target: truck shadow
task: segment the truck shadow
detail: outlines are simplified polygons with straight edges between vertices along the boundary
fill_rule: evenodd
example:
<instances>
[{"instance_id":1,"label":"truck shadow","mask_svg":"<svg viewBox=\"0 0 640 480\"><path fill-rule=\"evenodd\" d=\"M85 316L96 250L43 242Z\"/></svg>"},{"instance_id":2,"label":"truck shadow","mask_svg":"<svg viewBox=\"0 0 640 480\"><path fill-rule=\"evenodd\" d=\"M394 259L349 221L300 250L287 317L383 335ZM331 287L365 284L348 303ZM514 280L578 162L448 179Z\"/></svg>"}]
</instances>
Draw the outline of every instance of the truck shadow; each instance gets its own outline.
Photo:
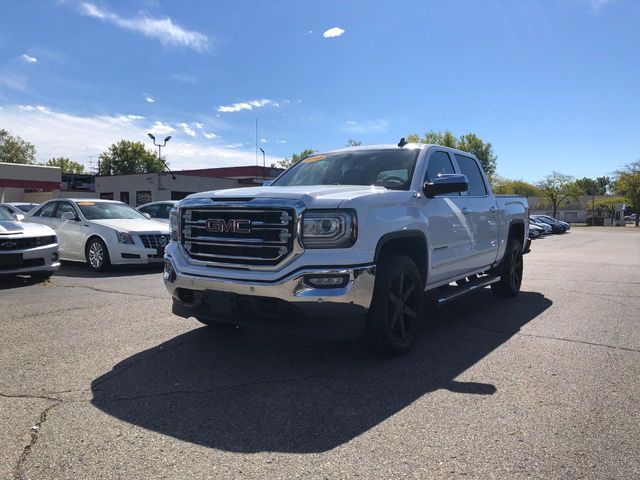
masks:
<instances>
[{"instance_id":1,"label":"truck shadow","mask_svg":"<svg viewBox=\"0 0 640 480\"><path fill-rule=\"evenodd\" d=\"M371 356L362 341L331 343L253 330L216 334L205 328L196 329L122 361L110 371L92 382L93 405L106 413L126 422L189 442L228 451L248 453L266 451L297 453L324 452L349 441L387 419L423 396L440 389L462 394L492 395L497 387L483 381L459 382L457 377L511 338L523 326L549 308L552 302L539 293L523 292L514 300L497 299L486 289L458 302L436 310L413 350L402 358L380 359Z\"/></svg>"}]
</instances>

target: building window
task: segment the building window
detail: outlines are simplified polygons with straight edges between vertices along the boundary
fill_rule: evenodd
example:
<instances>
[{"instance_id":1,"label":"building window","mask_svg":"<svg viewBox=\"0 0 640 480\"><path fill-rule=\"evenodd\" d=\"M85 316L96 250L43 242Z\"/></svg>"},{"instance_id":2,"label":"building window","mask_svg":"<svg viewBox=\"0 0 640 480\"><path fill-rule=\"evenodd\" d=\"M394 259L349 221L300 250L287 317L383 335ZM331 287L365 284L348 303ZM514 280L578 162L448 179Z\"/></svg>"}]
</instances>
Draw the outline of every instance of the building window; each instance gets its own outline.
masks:
<instances>
[{"instance_id":1,"label":"building window","mask_svg":"<svg viewBox=\"0 0 640 480\"><path fill-rule=\"evenodd\" d=\"M112 192L104 192L100 193L100 199L111 200L115 199L114 198L114 193Z\"/></svg>"},{"instance_id":2,"label":"building window","mask_svg":"<svg viewBox=\"0 0 640 480\"><path fill-rule=\"evenodd\" d=\"M172 191L171 194L171 200L181 200L185 198L187 196L195 192L188 192Z\"/></svg>"},{"instance_id":3,"label":"building window","mask_svg":"<svg viewBox=\"0 0 640 480\"><path fill-rule=\"evenodd\" d=\"M129 192L120 192L120 201L124 203L129 204Z\"/></svg>"},{"instance_id":4,"label":"building window","mask_svg":"<svg viewBox=\"0 0 640 480\"><path fill-rule=\"evenodd\" d=\"M152 202L152 198L151 191L137 191L136 194L136 207L142 205Z\"/></svg>"}]
</instances>

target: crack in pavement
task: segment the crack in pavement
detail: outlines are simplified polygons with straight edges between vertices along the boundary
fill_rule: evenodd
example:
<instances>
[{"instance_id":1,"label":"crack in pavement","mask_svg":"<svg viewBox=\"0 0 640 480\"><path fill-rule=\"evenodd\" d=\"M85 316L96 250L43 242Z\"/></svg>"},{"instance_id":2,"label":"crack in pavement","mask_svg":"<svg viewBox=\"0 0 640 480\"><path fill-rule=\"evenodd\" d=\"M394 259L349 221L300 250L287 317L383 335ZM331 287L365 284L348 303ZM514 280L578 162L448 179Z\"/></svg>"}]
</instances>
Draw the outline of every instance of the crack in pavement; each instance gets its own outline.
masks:
<instances>
[{"instance_id":1,"label":"crack in pavement","mask_svg":"<svg viewBox=\"0 0 640 480\"><path fill-rule=\"evenodd\" d=\"M561 337L557 337L534 334L519 332L511 333L513 332L507 332L497 329L472 325L463 325L463 327L474 329L478 329L502 334L509 335L530 337L534 338L561 341L571 343L581 344L612 349L637 353L640 353L640 349L635 349L633 348L616 346L605 344Z\"/></svg>"},{"instance_id":2,"label":"crack in pavement","mask_svg":"<svg viewBox=\"0 0 640 480\"><path fill-rule=\"evenodd\" d=\"M349 379L349 376L313 375L308 376L284 379L276 380L270 380L242 383L215 387L210 389L180 390L175 390L150 394L127 397L122 397L104 398L94 397L91 403L105 403L140 400L152 398L156 398L174 395L187 395L191 394L195 395L211 393L239 388L256 386L273 385L303 382L303 381L320 379L343 380Z\"/></svg>"},{"instance_id":3,"label":"crack in pavement","mask_svg":"<svg viewBox=\"0 0 640 480\"><path fill-rule=\"evenodd\" d=\"M17 316L8 318L9 321L20 320L27 318L34 318L46 315L62 313L73 311L77 311L81 310L97 308L112 306L114 303L106 303L104 304L94 305L90 305L79 307L73 307L43 312L35 313L28 313L21 316ZM140 302L147 301L150 299L147 298L138 300Z\"/></svg>"},{"instance_id":4,"label":"crack in pavement","mask_svg":"<svg viewBox=\"0 0 640 480\"><path fill-rule=\"evenodd\" d=\"M122 295L147 298L150 299L168 299L168 297L164 296L146 295L126 292L116 291L83 285L56 285L57 287L66 288L83 288L102 293L108 293Z\"/></svg>"},{"instance_id":5,"label":"crack in pavement","mask_svg":"<svg viewBox=\"0 0 640 480\"><path fill-rule=\"evenodd\" d=\"M30 436L30 440L28 444L24 446L23 450L14 467L13 472L13 480L21 480L26 478L24 470L24 466L33 448L38 440L40 429L46 421L51 410L63 403L63 400L51 397L42 396L20 395L10 395L0 394L0 396L7 398L37 398L46 399L54 402L46 408L40 413L39 419L34 426L31 427Z\"/></svg>"}]
</instances>

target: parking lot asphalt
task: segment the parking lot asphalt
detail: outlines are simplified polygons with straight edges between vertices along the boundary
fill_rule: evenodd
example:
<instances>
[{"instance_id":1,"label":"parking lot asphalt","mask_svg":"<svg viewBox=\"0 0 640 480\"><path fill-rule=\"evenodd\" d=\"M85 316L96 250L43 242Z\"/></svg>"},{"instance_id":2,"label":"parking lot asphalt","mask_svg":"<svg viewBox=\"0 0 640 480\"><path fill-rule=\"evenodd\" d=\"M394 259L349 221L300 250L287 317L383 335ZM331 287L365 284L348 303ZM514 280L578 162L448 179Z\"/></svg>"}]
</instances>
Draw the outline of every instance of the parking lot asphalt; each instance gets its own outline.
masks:
<instances>
[{"instance_id":1,"label":"parking lot asphalt","mask_svg":"<svg viewBox=\"0 0 640 480\"><path fill-rule=\"evenodd\" d=\"M173 317L159 268L138 268L95 274L82 265L66 264L51 280L38 285L22 279L0 283L0 478L62 479L101 478L445 478L640 478L640 230L633 228L573 228L570 233L534 241L532 253L526 256L522 292L516 299L499 299L486 289L434 311L414 350L400 359L371 358L363 342L329 342L252 329L212 332L195 321Z\"/></svg>"}]
</instances>

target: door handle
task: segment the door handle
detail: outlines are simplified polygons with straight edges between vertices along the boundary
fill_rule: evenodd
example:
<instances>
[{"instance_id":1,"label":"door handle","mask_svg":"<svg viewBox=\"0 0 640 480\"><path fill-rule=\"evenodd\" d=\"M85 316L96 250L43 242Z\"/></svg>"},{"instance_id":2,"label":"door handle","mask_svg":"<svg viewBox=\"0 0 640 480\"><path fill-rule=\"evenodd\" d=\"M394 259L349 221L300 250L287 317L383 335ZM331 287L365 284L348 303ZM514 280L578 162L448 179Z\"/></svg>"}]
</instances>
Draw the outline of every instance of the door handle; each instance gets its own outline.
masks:
<instances>
[{"instance_id":1,"label":"door handle","mask_svg":"<svg viewBox=\"0 0 640 480\"><path fill-rule=\"evenodd\" d=\"M492 214L497 212L497 208L495 206L491 206L493 207L490 207L489 212L492 213Z\"/></svg>"},{"instance_id":2,"label":"door handle","mask_svg":"<svg viewBox=\"0 0 640 480\"><path fill-rule=\"evenodd\" d=\"M463 207L461 210L464 215L468 215L470 212L470 211L467 207Z\"/></svg>"}]
</instances>

